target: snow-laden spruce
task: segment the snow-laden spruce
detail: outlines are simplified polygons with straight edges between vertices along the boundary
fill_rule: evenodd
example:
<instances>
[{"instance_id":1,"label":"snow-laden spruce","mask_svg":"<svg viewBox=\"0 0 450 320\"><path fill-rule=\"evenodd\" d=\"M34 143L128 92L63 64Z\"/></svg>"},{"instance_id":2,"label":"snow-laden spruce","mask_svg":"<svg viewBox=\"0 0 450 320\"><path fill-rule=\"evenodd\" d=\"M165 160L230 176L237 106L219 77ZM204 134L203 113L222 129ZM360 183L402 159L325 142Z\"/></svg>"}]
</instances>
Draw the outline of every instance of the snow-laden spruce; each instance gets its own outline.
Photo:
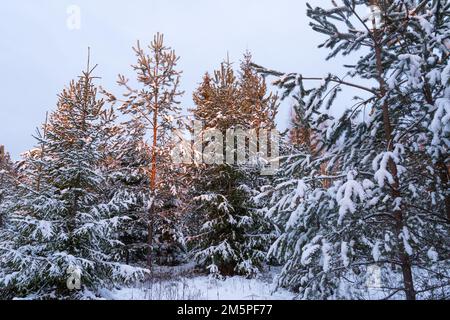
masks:
<instances>
[{"instance_id":1,"label":"snow-laden spruce","mask_svg":"<svg viewBox=\"0 0 450 320\"><path fill-rule=\"evenodd\" d=\"M259 197L268 199L271 205L264 210L266 216L274 219L283 231L268 253L285 264L278 284L296 289L300 299L367 298L368 286L378 276L375 289L379 298L403 297L408 299L425 298L449 298L450 201L448 168L450 87L449 74L450 1L387 1L381 5L381 24L374 26L372 18L360 14L367 11L367 1L346 1L329 9L307 7L312 28L328 37L322 46L332 51L329 56L358 54L362 57L350 65L345 79L334 75L327 75L318 88L307 89L307 82L318 78L293 73L284 74L255 66L264 74L279 77L275 82L285 93L285 97L294 96L297 119L294 129L307 132L308 139L298 144L296 152L285 158L276 184L265 187ZM335 98L344 87L361 92L339 119L330 116L330 108L336 107Z\"/></svg>"},{"instance_id":2,"label":"snow-laden spruce","mask_svg":"<svg viewBox=\"0 0 450 320\"><path fill-rule=\"evenodd\" d=\"M120 208L121 213L129 217L119 226L118 235L119 240L124 244L117 253L117 256L126 263L140 263L146 260L148 236L148 223L147 210L149 206L150 199L150 195L148 191L149 179L146 169L150 165L148 147L145 143L143 137L145 133L142 124L135 119L123 122L118 127L118 133L115 139L115 147L110 149L112 150L114 162L109 166L108 193L111 198L111 203Z\"/></svg>"},{"instance_id":3,"label":"snow-laden spruce","mask_svg":"<svg viewBox=\"0 0 450 320\"><path fill-rule=\"evenodd\" d=\"M257 175L258 168L238 167L225 164L202 169L202 173L207 173L208 181L204 181L204 175L196 183L195 212L193 216L202 223L198 232L193 238L195 245L193 249L194 256L199 266L206 268L211 274L226 276L238 274L252 277L259 274L265 260L268 247L273 239L273 226L255 208L255 204L251 199L254 194L249 186L253 185L258 182L253 180Z\"/></svg>"},{"instance_id":4,"label":"snow-laden spruce","mask_svg":"<svg viewBox=\"0 0 450 320\"><path fill-rule=\"evenodd\" d=\"M129 218L121 214L120 207L114 204L108 196L108 173L105 169L111 159L108 142L115 133L114 113L104 107L104 102L96 98L97 90L92 81L91 70L88 69L77 82L73 82L60 94L57 109L51 116L45 130L45 135L38 138L39 148L30 152L22 162L18 179L20 182L10 206L6 229L1 233L0 250L0 288L1 298L29 298L38 299L91 298L95 297L99 288L105 288L126 281L133 281L143 277L147 273L145 269L137 268L122 264L113 258L123 244L118 239L116 229Z\"/></svg>"},{"instance_id":5,"label":"snow-laden spruce","mask_svg":"<svg viewBox=\"0 0 450 320\"><path fill-rule=\"evenodd\" d=\"M267 220L257 211L253 200L254 190L262 184L267 183L268 179L260 175L261 169L257 165L228 163L197 166L191 171L194 178L192 194L194 200L191 208L192 218L197 224L192 224L190 242L198 265L213 274L229 276L237 274L249 276L255 276L260 272L265 261L267 250L274 237L274 229L271 221ZM273 129L278 107L278 97L267 93L267 87L263 78L255 72L251 66L251 55L246 53L240 67L238 78L230 61L224 61L212 78L208 73L204 76L203 81L194 94L196 108L192 110L195 119L204 123L205 129L218 129L224 138L228 129L252 130ZM246 155L246 161L250 161L246 146L248 144L235 143L227 146L223 159L240 151ZM205 136L203 143L204 151L217 139ZM223 155L214 154L218 157Z\"/></svg>"}]
</instances>

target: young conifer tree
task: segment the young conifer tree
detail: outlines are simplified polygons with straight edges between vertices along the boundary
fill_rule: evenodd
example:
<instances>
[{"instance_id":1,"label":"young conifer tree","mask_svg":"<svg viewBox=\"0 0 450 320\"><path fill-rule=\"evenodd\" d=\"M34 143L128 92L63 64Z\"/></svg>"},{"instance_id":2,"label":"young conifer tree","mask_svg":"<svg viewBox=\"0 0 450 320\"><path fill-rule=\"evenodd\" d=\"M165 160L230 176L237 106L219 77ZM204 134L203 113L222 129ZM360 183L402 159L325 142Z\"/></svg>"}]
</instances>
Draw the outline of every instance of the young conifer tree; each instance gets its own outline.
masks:
<instances>
[{"instance_id":1,"label":"young conifer tree","mask_svg":"<svg viewBox=\"0 0 450 320\"><path fill-rule=\"evenodd\" d=\"M302 126L311 131L318 143L315 153L305 147L286 160L277 185L267 187L263 193L273 202L265 213L283 226L283 233L273 246L270 253L285 262L279 284L297 289L301 299L322 298L367 298L367 281L377 277L378 286L369 290L380 298L403 297L410 300L418 298L448 298L449 234L448 198L449 96L449 15L450 3L446 1L383 1L343 0L339 6L335 1L330 9L307 7L313 30L327 35L327 39L322 46L330 50L330 59L339 54L347 55L356 52L362 54L355 64L349 65L348 77L353 77L355 81L346 81L334 75L329 75L323 79L294 73L284 74L257 67L261 72L279 77L276 82L285 92L285 96L295 95L302 115ZM334 106L335 97L342 88L351 88L364 94L336 120L329 115L329 109ZM306 82L322 80L324 84L317 88L306 89ZM324 163L328 169L325 175L322 170ZM373 13L364 17L360 12L369 12Z\"/></svg>"},{"instance_id":2,"label":"young conifer tree","mask_svg":"<svg viewBox=\"0 0 450 320\"><path fill-rule=\"evenodd\" d=\"M99 289L104 289L124 281L132 281L143 277L148 271L121 264L114 259L114 253L121 245L116 236L117 228L126 217L119 214L119 208L110 202L105 165L108 146L106 144L115 133L114 124L115 116L113 112L105 107L104 101L97 98L97 89L93 82L94 78L88 62L88 67L78 81L74 81L60 94L56 111L52 113L45 129L47 136L38 138L37 156L31 155L24 159L21 182L9 209L11 213L6 232L2 233L0 249L2 274L0 285L2 298L29 297L36 299L74 299L93 298L99 295ZM39 191L36 183L39 179L40 183Z\"/></svg>"},{"instance_id":3,"label":"young conifer tree","mask_svg":"<svg viewBox=\"0 0 450 320\"><path fill-rule=\"evenodd\" d=\"M138 62L132 66L137 75L137 81L141 88L137 89L132 88L124 76L119 76L118 84L126 89L125 101L121 101L120 109L123 113L131 116L143 129L143 139L149 150L148 158L149 166L145 169L148 176L148 196L146 201L147 221L148 228L147 235L148 241L147 264L151 270L154 261L153 250L159 250L154 238L163 239L159 236L155 236L155 230L167 230L167 228L156 226L173 219L166 220L166 215L170 215L177 210L165 210L169 207L175 209L179 190L177 175L178 169L172 163L170 153L174 146L174 131L180 128L181 123L179 117L181 110L178 99L183 93L179 89L181 72L176 69L179 58L171 48L165 46L163 35L158 33L148 48L150 53L146 53L139 43L134 49ZM115 97L109 94L110 101L118 102ZM177 235L178 231L170 228ZM177 246L180 244L174 242L173 245ZM179 240L178 236L174 237Z\"/></svg>"},{"instance_id":4,"label":"young conifer tree","mask_svg":"<svg viewBox=\"0 0 450 320\"><path fill-rule=\"evenodd\" d=\"M252 276L258 273L265 259L265 253L273 235L272 225L266 221L258 214L252 201L253 191L263 180L258 169L247 164L224 163L204 164L195 177L194 199L198 201L193 209L202 226L194 237L196 258L199 264L214 273L227 276L237 274ZM196 107L193 111L195 119L203 123L205 132L214 128L225 137L228 129L250 130L273 129L277 107L276 97L267 94L264 80L250 68L251 55L247 54L241 67L241 74L236 78L231 62L227 61L221 64L221 68L214 72L213 79L207 73L194 96ZM225 152L236 152L238 148L246 148L235 144L233 148ZM213 141L205 141L206 146Z\"/></svg>"}]
</instances>

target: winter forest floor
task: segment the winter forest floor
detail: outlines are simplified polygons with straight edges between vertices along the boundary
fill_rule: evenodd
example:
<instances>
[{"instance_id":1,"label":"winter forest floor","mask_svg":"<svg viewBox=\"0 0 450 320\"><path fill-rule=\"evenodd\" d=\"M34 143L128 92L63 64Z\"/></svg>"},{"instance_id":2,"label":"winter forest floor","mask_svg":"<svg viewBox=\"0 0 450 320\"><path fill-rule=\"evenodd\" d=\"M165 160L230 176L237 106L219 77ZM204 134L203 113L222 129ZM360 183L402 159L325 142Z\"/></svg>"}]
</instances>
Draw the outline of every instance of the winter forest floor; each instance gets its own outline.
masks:
<instances>
[{"instance_id":1,"label":"winter forest floor","mask_svg":"<svg viewBox=\"0 0 450 320\"><path fill-rule=\"evenodd\" d=\"M273 267L266 267L264 272L254 279L249 279L239 276L229 277L218 279L198 272L195 268L195 263L172 267L155 267L153 283L142 283L131 286L123 287L110 290L105 289L100 292L102 299L111 300L242 300L293 300L297 297L294 292L281 288L276 289L276 277L281 268ZM364 300L383 300L387 298L394 300L403 300L404 296L401 291L389 296L390 291L382 288L370 287L354 290L353 299ZM424 295L418 295L419 300L436 298L428 294ZM448 288L442 288L441 296L449 296ZM421 271L421 279L429 276Z\"/></svg>"},{"instance_id":2,"label":"winter forest floor","mask_svg":"<svg viewBox=\"0 0 450 320\"><path fill-rule=\"evenodd\" d=\"M268 270L255 279L248 279L238 276L225 278L224 280L216 279L208 276L197 274L193 271L192 265L189 264L177 267L160 267L155 269L155 280L153 284L145 283L129 287L111 290L103 290L102 294L105 299L112 300L290 300L294 298L295 294L286 290L282 289L275 290L274 280L277 270L274 269Z\"/></svg>"}]
</instances>

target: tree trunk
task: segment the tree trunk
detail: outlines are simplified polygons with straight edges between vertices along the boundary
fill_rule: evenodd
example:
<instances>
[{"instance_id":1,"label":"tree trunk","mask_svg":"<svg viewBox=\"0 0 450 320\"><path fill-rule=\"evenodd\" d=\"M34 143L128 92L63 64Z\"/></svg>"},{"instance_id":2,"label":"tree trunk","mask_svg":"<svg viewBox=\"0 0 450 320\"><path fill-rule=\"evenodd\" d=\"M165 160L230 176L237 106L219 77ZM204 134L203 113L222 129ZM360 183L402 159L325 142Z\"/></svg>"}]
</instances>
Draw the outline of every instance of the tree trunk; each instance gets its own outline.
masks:
<instances>
[{"instance_id":1,"label":"tree trunk","mask_svg":"<svg viewBox=\"0 0 450 320\"><path fill-rule=\"evenodd\" d=\"M1 213L0 216L0 229L3 228L3 217ZM0 205L3 200L0 196ZM1 181L0 181L1 184L3 182Z\"/></svg>"},{"instance_id":2,"label":"tree trunk","mask_svg":"<svg viewBox=\"0 0 450 320\"><path fill-rule=\"evenodd\" d=\"M154 230L154 226L155 206L154 208L156 185L156 178L157 170L156 165L157 149L158 119L158 85L156 85L155 93L155 98L153 114L153 141L152 145L151 166L150 181L151 205L149 211L148 241L148 246L147 263L151 273L151 278L153 278L153 244Z\"/></svg>"},{"instance_id":3,"label":"tree trunk","mask_svg":"<svg viewBox=\"0 0 450 320\"><path fill-rule=\"evenodd\" d=\"M399 251L398 256L402 271L404 288L407 300L415 300L416 298L411 267L411 263L410 258L402 242L398 247ZM386 98L386 84L383 76L382 53L382 48L379 42L380 35L378 30L375 25L375 21L373 21L374 29L373 33L374 37L374 44L376 59L379 87L380 85L380 96L382 99ZM387 145L387 151L393 151L392 138L392 129L390 119L389 106L387 100L385 100L382 106L383 122L385 134L385 138ZM396 165L392 159L389 159L388 168L394 178L394 182L391 186L393 199L397 199L401 197L399 179ZM395 228L398 236L403 232L404 224L404 207L400 206L398 209L394 210L393 215L395 218Z\"/></svg>"},{"instance_id":4,"label":"tree trunk","mask_svg":"<svg viewBox=\"0 0 450 320\"><path fill-rule=\"evenodd\" d=\"M3 152L3 147L4 146L0 145L0 165L2 164L3 160L2 156ZM0 186L3 185L4 181L4 175L2 172L0 175ZM4 227L3 226L3 218L1 213L0 215L0 228ZM0 192L0 205L3 200L3 198ZM0 168L1 170L1 165Z\"/></svg>"},{"instance_id":5,"label":"tree trunk","mask_svg":"<svg viewBox=\"0 0 450 320\"><path fill-rule=\"evenodd\" d=\"M147 260L147 264L149 269L151 273L151 278L153 278L153 252L154 222L154 207L153 200L152 198L152 203L149 210L149 214L148 233L148 245ZM152 192L152 196L153 198L153 194Z\"/></svg>"},{"instance_id":6,"label":"tree trunk","mask_svg":"<svg viewBox=\"0 0 450 320\"><path fill-rule=\"evenodd\" d=\"M448 191L449 189L449 170L445 162L445 157L441 154L437 163L436 162L436 167L437 167L440 180L441 188L445 193L445 204L446 216L449 223L450 223L450 195Z\"/></svg>"},{"instance_id":7,"label":"tree trunk","mask_svg":"<svg viewBox=\"0 0 450 320\"><path fill-rule=\"evenodd\" d=\"M45 151L45 143L42 143L41 146L41 150L40 159L41 163L39 164L38 171L37 184L36 188L37 192L40 192L41 183L43 166L42 165L43 159L44 161ZM46 114L45 122L44 127L43 138L45 141L47 136L48 116L48 111Z\"/></svg>"}]
</instances>

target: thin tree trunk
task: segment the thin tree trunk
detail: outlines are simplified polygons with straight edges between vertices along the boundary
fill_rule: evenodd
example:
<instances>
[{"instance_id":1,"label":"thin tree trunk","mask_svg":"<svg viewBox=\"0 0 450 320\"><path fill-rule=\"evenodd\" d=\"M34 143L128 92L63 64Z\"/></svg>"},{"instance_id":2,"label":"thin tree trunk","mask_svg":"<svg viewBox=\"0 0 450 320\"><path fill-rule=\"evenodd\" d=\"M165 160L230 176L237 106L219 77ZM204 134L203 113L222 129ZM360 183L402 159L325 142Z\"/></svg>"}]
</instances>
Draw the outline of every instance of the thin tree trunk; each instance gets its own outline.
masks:
<instances>
[{"instance_id":1,"label":"thin tree trunk","mask_svg":"<svg viewBox=\"0 0 450 320\"><path fill-rule=\"evenodd\" d=\"M152 156L151 161L150 189L151 198L151 205L149 209L148 239L148 248L147 261L148 267L151 272L151 276L153 279L153 259L152 255L153 251L154 224L155 209L154 202L155 202L156 176L157 171L156 168L156 158L157 136L157 119L158 115L157 113L157 109L155 108L153 120L154 121L153 132Z\"/></svg>"},{"instance_id":2,"label":"thin tree trunk","mask_svg":"<svg viewBox=\"0 0 450 320\"><path fill-rule=\"evenodd\" d=\"M0 215L0 228L4 227L3 226L3 217L1 213ZM4 182L4 174L1 174L0 184L1 186ZM3 200L3 197L1 197L0 198L0 205ZM2 161L1 155L0 153L0 165ZM1 196L1 193L0 195Z\"/></svg>"},{"instance_id":3,"label":"thin tree trunk","mask_svg":"<svg viewBox=\"0 0 450 320\"><path fill-rule=\"evenodd\" d=\"M445 162L444 156L441 154L438 161L436 165L437 166L440 178L440 182L442 186L442 189L446 192L445 196L445 200L446 216L449 223L450 221L450 195L448 191L449 189L449 171L447 166Z\"/></svg>"},{"instance_id":4,"label":"thin tree trunk","mask_svg":"<svg viewBox=\"0 0 450 320\"><path fill-rule=\"evenodd\" d=\"M5 151L4 150L4 146L2 145L0 145L0 164L1 166L4 161L4 155ZM0 184L1 186L4 182L4 174L1 174L0 177ZM3 219L1 213L0 216L0 228L3 227ZM0 197L0 203L4 200L2 199L4 198ZM5 162L6 164L6 161Z\"/></svg>"},{"instance_id":5,"label":"thin tree trunk","mask_svg":"<svg viewBox=\"0 0 450 320\"><path fill-rule=\"evenodd\" d=\"M40 157L41 163L39 164L38 173L37 184L36 188L37 192L40 192L41 181L42 177L42 170L43 170L42 166L42 162L44 158L45 154L45 143L43 142L41 146L41 153ZM45 140L47 136L48 115L48 113L47 111L46 115L44 127L43 138Z\"/></svg>"},{"instance_id":6,"label":"thin tree trunk","mask_svg":"<svg viewBox=\"0 0 450 320\"><path fill-rule=\"evenodd\" d=\"M373 21L374 29L374 43L380 93L381 98L384 99L382 106L383 122L388 152L393 150L392 139L392 129L390 117L388 101L386 99L386 84L383 77L382 50L379 40L379 30L376 28L375 21ZM410 257L407 253L403 243L399 245L399 249L398 256L402 270L404 288L407 300L416 300L416 295L413 280ZM388 163L389 170L394 178L394 182L391 186L393 190L392 193L393 198L396 199L401 197L399 180L397 166L391 158ZM395 226L397 235L403 232L404 224L404 209L402 205L399 208L394 210L393 214L396 222Z\"/></svg>"},{"instance_id":7,"label":"thin tree trunk","mask_svg":"<svg viewBox=\"0 0 450 320\"><path fill-rule=\"evenodd\" d=\"M158 95L159 92L158 83L155 86L155 92L153 114L153 140L152 147L151 166L150 185L151 201L151 205L149 211L148 241L148 246L147 263L151 273L151 277L153 280L153 259L152 255L153 251L153 245L155 213L155 202L156 180L157 171L156 164L157 152L158 124L158 104L159 106ZM156 66L158 66L159 60L156 56ZM157 75L157 67L155 67L155 75Z\"/></svg>"}]
</instances>

